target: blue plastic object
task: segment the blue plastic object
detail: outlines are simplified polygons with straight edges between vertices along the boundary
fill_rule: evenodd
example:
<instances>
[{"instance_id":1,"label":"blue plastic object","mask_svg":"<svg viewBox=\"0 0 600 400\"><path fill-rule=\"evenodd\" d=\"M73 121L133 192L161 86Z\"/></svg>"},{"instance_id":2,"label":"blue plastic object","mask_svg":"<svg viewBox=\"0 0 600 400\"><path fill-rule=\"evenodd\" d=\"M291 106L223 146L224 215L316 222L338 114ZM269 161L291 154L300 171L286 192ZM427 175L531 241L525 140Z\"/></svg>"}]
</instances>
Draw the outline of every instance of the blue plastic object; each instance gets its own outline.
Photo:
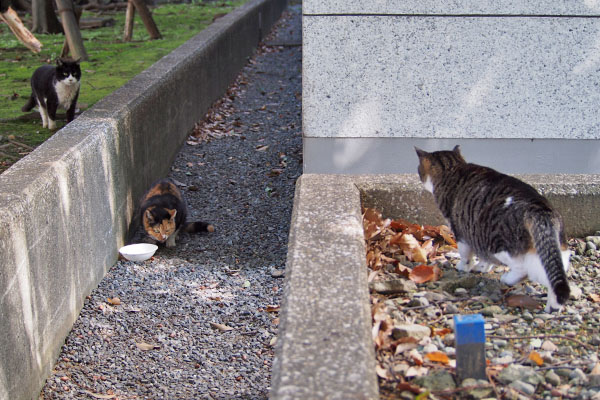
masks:
<instances>
[{"instance_id":1,"label":"blue plastic object","mask_svg":"<svg viewBox=\"0 0 600 400\"><path fill-rule=\"evenodd\" d=\"M471 314L469 315L455 315L454 317L455 337L456 345L461 345L479 343L485 343L485 338L484 319L481 314Z\"/></svg>"}]
</instances>

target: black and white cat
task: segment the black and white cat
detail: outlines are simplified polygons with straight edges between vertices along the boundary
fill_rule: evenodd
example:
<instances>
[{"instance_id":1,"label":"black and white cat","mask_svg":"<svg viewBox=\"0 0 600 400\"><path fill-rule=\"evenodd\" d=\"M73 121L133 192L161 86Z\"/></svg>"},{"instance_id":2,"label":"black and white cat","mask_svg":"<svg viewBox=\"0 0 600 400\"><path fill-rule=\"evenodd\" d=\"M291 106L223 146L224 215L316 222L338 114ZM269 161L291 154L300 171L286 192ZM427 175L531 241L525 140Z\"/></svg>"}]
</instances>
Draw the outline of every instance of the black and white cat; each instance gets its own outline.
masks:
<instances>
[{"instance_id":1,"label":"black and white cat","mask_svg":"<svg viewBox=\"0 0 600 400\"><path fill-rule=\"evenodd\" d=\"M419 161L418 173L426 189L432 193L440 210L449 223L455 235L461 260L457 266L458 270L489 272L494 264L503 264L511 269L500 278L502 282L511 286L526 278L548 287L546 313L559 308L569 299L570 289L566 275L569 265L570 252L567 245L561 216L542 195L531 186L518 179L498 172L490 168L465 162L457 145L452 151L427 152L416 148ZM480 259L475 264L474 255Z\"/></svg>"},{"instance_id":2,"label":"black and white cat","mask_svg":"<svg viewBox=\"0 0 600 400\"><path fill-rule=\"evenodd\" d=\"M36 69L32 76L31 81L32 93L28 101L22 108L22 112L29 112L37 103L41 115L43 128L56 129L56 113L59 106L65 109L67 113L67 122L71 122L74 118L76 104L79 94L81 74L79 62L68 59L58 59L56 67L49 65L45 65Z\"/></svg>"}]
</instances>

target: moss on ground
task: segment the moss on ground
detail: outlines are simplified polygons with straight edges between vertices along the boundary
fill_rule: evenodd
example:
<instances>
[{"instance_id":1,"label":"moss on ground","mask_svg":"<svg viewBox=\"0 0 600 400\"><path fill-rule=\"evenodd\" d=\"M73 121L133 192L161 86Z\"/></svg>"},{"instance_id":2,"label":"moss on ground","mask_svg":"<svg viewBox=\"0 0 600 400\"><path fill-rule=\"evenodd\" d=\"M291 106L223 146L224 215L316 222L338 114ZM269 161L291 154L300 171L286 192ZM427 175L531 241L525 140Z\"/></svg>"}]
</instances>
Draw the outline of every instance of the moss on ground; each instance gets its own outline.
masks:
<instances>
[{"instance_id":1,"label":"moss on ground","mask_svg":"<svg viewBox=\"0 0 600 400\"><path fill-rule=\"evenodd\" d=\"M115 22L113 26L81 31L89 61L81 62L82 84L78 103L84 108L88 108L202 30L210 24L216 16L229 12L247 0L227 0L212 2L196 2L184 4L165 4L152 9L153 17L163 38L158 40L151 40L142 22L136 13L132 42L123 42L125 11L109 12L84 12L81 18L113 18ZM35 148L55 132L42 128L39 116L25 118L21 109L31 92L29 80L34 70L45 63L53 63L62 50L64 35L35 34L43 45L41 53L35 55L17 41L6 25L0 23L0 118L0 173L29 151L28 147ZM22 16L25 26L31 26L31 15ZM57 123L58 129L65 125L65 121L59 119Z\"/></svg>"}]
</instances>

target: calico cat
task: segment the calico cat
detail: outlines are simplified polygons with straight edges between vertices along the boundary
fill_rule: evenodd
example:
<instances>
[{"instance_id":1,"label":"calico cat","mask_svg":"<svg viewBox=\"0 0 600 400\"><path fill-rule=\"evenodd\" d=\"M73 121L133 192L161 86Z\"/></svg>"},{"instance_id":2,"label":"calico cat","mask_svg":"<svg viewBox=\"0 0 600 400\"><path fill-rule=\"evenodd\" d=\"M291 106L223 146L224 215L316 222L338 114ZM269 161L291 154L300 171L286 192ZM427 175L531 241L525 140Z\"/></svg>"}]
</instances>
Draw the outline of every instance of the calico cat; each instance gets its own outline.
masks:
<instances>
[{"instance_id":1,"label":"calico cat","mask_svg":"<svg viewBox=\"0 0 600 400\"><path fill-rule=\"evenodd\" d=\"M42 125L52 130L56 129L56 113L59 106L63 107L66 111L67 115L67 122L71 122L74 118L77 99L79 94L81 74L79 60L75 61L68 59L57 59L56 66L45 65L36 69L32 76L31 81L32 93L26 104L22 108L22 112L29 112L37 103L42 119Z\"/></svg>"},{"instance_id":2,"label":"calico cat","mask_svg":"<svg viewBox=\"0 0 600 400\"><path fill-rule=\"evenodd\" d=\"M156 242L165 243L167 247L174 247L176 244L176 239L177 235L180 230L191 233L204 232L202 231L211 232L215 231L213 225L201 221L188 223L186 222L187 214L187 208L182 193L170 179L163 179L155 183L144 196L140 208L143 228L150 239Z\"/></svg>"},{"instance_id":3,"label":"calico cat","mask_svg":"<svg viewBox=\"0 0 600 400\"><path fill-rule=\"evenodd\" d=\"M455 235L461 260L457 266L459 270L489 272L495 263L509 266L510 270L501 277L502 282L511 286L527 277L547 287L548 291L546 313L559 308L569 299L570 290L566 275L569 265L570 252L567 245L561 216L534 188L522 181L489 168L465 162L458 145L451 151L438 151L430 153L415 147L419 160L418 174L425 188L432 193L440 210L449 223ZM474 256L480 260L475 264Z\"/></svg>"}]
</instances>

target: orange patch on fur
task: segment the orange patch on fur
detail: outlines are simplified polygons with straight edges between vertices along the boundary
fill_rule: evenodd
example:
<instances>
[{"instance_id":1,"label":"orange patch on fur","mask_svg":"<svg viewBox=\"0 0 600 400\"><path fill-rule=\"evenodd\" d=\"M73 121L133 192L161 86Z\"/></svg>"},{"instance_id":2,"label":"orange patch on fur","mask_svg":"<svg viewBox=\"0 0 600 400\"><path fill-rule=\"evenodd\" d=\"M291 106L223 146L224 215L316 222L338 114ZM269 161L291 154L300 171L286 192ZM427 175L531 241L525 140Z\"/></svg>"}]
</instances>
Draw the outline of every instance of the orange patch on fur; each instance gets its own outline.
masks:
<instances>
[{"instance_id":1,"label":"orange patch on fur","mask_svg":"<svg viewBox=\"0 0 600 400\"><path fill-rule=\"evenodd\" d=\"M177 186L170 182L160 182L152 187L145 196L144 201L152 197L161 195L166 194L171 194L175 196L180 200L182 200L182 196L180 191Z\"/></svg>"}]
</instances>

